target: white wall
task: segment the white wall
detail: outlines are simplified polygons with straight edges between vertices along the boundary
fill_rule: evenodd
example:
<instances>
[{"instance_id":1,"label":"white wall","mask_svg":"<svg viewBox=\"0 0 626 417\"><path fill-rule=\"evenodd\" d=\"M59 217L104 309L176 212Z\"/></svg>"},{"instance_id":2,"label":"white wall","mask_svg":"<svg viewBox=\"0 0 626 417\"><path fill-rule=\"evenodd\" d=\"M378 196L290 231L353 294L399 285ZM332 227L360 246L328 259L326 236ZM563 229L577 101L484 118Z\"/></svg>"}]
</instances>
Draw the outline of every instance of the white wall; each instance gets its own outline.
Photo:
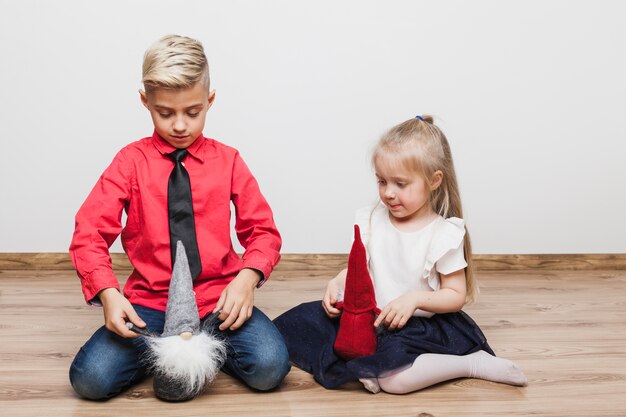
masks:
<instances>
[{"instance_id":1,"label":"white wall","mask_svg":"<svg viewBox=\"0 0 626 417\"><path fill-rule=\"evenodd\" d=\"M143 51L165 33L181 33L204 41L218 98L208 117L205 133L240 149L274 209L286 253L347 253L354 210L375 200L376 188L368 160L371 147L383 130L418 113L433 113L451 141L467 217L476 253L626 253L626 2L620 0L430 1L319 0L307 2L289 1L68 1L0 0L0 194L0 252L66 251L73 231L73 216L104 168L124 144L152 133L151 121L138 99Z\"/></svg>"}]
</instances>

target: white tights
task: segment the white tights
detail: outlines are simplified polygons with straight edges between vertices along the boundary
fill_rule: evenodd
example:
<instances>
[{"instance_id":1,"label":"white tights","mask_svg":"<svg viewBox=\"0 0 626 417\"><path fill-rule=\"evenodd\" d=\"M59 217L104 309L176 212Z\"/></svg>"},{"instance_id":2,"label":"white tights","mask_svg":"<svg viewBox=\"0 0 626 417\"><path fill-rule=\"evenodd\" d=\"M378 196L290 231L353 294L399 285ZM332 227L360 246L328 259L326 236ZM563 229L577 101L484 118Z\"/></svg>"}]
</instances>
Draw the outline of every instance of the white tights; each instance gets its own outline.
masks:
<instances>
[{"instance_id":1,"label":"white tights","mask_svg":"<svg viewBox=\"0 0 626 417\"><path fill-rule=\"evenodd\" d=\"M375 394L381 390L394 394L403 394L415 391L447 380L464 377L477 378L490 381L520 386L527 386L527 378L519 367L509 360L493 356L483 350L464 356L438 354L421 354L410 367L386 377L361 379L364 387Z\"/></svg>"}]
</instances>

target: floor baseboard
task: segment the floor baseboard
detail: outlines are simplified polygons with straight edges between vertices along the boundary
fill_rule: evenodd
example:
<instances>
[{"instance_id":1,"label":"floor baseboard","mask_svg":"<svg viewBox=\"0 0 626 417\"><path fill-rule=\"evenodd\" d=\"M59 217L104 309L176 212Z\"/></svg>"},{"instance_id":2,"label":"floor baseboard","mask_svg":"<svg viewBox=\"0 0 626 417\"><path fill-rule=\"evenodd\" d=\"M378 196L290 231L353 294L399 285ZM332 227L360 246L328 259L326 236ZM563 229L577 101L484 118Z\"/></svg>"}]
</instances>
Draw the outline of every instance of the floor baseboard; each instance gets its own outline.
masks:
<instances>
[{"instance_id":1,"label":"floor baseboard","mask_svg":"<svg viewBox=\"0 0 626 417\"><path fill-rule=\"evenodd\" d=\"M626 270L626 253L618 254L475 254L473 257L475 269L479 271L542 270ZM74 270L68 253L0 253L0 270ZM281 271L299 270L305 265L308 270L329 271L337 271L347 266L347 254L284 254L276 270ZM132 268L125 254L121 253L112 253L111 257L114 269L128 269Z\"/></svg>"}]
</instances>

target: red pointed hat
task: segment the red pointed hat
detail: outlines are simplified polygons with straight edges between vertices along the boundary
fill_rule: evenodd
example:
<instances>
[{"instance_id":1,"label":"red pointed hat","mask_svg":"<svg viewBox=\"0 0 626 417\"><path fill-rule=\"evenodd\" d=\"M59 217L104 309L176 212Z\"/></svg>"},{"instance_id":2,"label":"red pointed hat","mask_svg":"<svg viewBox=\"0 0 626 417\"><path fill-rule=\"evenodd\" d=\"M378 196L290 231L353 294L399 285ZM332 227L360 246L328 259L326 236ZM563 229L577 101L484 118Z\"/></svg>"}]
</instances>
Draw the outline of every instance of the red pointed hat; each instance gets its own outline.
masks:
<instances>
[{"instance_id":1,"label":"red pointed hat","mask_svg":"<svg viewBox=\"0 0 626 417\"><path fill-rule=\"evenodd\" d=\"M336 353L343 358L348 360L373 354L376 350L376 335L374 326L375 316L379 311L376 306L375 294L371 278L368 271L365 247L362 242L358 225L354 225L355 236L348 262L348 268L344 292L343 309L337 336L334 346Z\"/></svg>"},{"instance_id":2,"label":"red pointed hat","mask_svg":"<svg viewBox=\"0 0 626 417\"><path fill-rule=\"evenodd\" d=\"M371 310L376 308L375 294L371 278L368 269L366 251L361 238L359 226L355 224L354 228L355 234L354 240L348 261L348 269L345 287L343 305L344 311L348 311L352 313L359 313Z\"/></svg>"}]
</instances>

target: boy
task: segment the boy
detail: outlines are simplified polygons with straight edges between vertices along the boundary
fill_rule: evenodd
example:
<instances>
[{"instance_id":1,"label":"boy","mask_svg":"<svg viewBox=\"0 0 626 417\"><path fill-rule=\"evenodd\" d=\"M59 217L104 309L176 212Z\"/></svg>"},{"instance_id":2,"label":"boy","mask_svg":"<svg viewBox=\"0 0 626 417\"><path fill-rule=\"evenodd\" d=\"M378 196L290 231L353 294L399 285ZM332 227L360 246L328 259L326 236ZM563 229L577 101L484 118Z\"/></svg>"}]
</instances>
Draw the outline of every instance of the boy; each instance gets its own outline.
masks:
<instances>
[{"instance_id":1,"label":"boy","mask_svg":"<svg viewBox=\"0 0 626 417\"><path fill-rule=\"evenodd\" d=\"M76 215L76 226L70 249L71 257L81 282L86 301L103 307L105 323L78 352L70 369L70 381L78 394L89 399L107 399L138 382L148 374L140 359L145 346L125 325L127 321L156 333L162 333L173 260L172 253L176 240L183 240L190 263L200 318L221 310L219 332L228 340L229 352L223 370L255 389L265 391L278 386L290 368L287 350L280 334L269 319L253 305L254 289L263 284L280 258L281 239L274 223L271 210L252 175L236 150L202 135L206 114L215 99L215 91L210 89L208 63L201 43L193 39L169 34L147 49L144 57L141 101L150 113L155 129L153 135L128 145L119 152L104 173ZM113 273L108 249L120 233L123 246L134 268L121 294L118 282ZM236 230L239 240L246 249L241 259L233 250L230 239L230 201L236 206ZM127 213L127 222L122 229L121 210Z\"/></svg>"}]
</instances>

